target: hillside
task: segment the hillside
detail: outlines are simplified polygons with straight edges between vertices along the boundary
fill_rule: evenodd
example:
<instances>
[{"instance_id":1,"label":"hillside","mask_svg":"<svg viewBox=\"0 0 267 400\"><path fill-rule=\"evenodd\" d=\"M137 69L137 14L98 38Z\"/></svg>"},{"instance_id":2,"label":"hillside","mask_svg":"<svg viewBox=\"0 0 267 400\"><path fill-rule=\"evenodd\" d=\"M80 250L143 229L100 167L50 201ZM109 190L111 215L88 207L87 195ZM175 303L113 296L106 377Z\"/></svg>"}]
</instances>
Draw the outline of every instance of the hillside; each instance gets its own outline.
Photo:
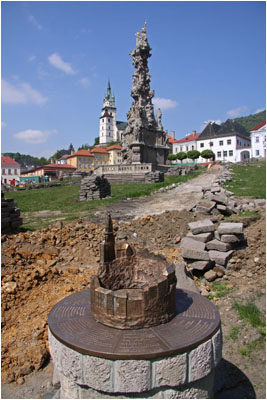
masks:
<instances>
[{"instance_id":1,"label":"hillside","mask_svg":"<svg viewBox=\"0 0 267 400\"><path fill-rule=\"evenodd\" d=\"M30 155L20 154L19 152L15 153L11 152L10 152L3 153L3 156L8 156L10 157L21 165L21 167L32 166L37 167L42 165L43 164L42 162L43 160L36 157L34 157Z\"/></svg>"},{"instance_id":2,"label":"hillside","mask_svg":"<svg viewBox=\"0 0 267 400\"><path fill-rule=\"evenodd\" d=\"M263 111L255 114L251 114L247 116L236 118L232 119L242 125L247 131L248 131L258 124L265 120L266 120L266 110Z\"/></svg>"}]
</instances>

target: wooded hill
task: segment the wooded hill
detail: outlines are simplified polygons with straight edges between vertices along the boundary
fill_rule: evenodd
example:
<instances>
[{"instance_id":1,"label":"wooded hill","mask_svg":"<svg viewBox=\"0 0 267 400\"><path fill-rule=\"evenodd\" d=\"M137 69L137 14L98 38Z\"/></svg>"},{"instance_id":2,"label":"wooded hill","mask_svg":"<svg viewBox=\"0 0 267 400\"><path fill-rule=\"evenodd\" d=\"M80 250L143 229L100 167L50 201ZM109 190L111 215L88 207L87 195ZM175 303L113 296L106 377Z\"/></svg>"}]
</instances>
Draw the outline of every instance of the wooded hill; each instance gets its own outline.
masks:
<instances>
[{"instance_id":1,"label":"wooded hill","mask_svg":"<svg viewBox=\"0 0 267 400\"><path fill-rule=\"evenodd\" d=\"M265 110L255 114L251 114L247 116L243 117L236 118L232 119L240 124L248 131L250 131L252 128L265 120L266 120L266 110Z\"/></svg>"}]
</instances>

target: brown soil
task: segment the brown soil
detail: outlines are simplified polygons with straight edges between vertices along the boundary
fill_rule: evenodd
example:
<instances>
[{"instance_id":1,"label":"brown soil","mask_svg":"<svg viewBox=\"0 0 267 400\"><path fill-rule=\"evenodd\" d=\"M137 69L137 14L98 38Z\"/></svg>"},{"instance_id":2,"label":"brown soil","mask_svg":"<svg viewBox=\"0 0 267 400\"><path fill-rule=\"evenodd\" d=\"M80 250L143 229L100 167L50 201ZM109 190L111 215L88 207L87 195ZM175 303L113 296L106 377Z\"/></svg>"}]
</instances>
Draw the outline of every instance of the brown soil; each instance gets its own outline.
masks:
<instances>
[{"instance_id":1,"label":"brown soil","mask_svg":"<svg viewBox=\"0 0 267 400\"><path fill-rule=\"evenodd\" d=\"M80 220L66 224L59 223L46 229L35 232L20 233L16 235L2 235L2 398L50 398L57 388L51 386L51 364L47 339L47 320L49 311L59 300L72 293L88 287L92 275L96 273L99 259L99 245L103 237L104 223L94 220ZM223 356L224 360L217 372L215 391L215 398L235 398L265 398L265 351L258 328L253 328L249 322L243 322L232 306L234 300L241 301L254 298L255 305L265 314L265 214L257 221L246 220L245 234L248 241L248 248L235 252L230 269L220 281L226 282L230 293L218 299L212 284L195 278L197 285L201 287L206 286L221 314L224 339ZM139 248L145 247L154 252L162 254L171 262L181 260L181 253L179 247L181 239L188 231L188 222L205 217L183 210L173 210L159 214L143 216L129 221L128 213L125 221L121 212L119 222L113 221L117 239L126 239ZM237 338L233 339L231 333L234 325L238 328ZM249 348L244 342L253 344L249 354L242 350ZM142 208L142 199L139 199L139 208ZM113 211L119 210L114 205Z\"/></svg>"}]
</instances>

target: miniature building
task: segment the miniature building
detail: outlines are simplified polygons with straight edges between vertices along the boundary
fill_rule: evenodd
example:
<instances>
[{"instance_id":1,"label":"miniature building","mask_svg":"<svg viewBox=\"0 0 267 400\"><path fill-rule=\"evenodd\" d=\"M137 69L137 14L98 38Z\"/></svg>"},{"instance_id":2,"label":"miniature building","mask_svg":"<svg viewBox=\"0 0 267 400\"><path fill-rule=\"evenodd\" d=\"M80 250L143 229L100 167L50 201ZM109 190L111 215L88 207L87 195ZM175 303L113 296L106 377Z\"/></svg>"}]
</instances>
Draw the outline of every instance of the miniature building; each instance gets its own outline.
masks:
<instances>
[{"instance_id":1,"label":"miniature building","mask_svg":"<svg viewBox=\"0 0 267 400\"><path fill-rule=\"evenodd\" d=\"M113 232L111 216L109 214L106 226L105 238L100 247L100 262L98 276L93 276L91 280L90 290L91 294L91 307L92 313L95 319L103 324L121 329L131 329L142 328L161 324L170 321L176 314L175 298L176 280L175 271L173 265L169 266L167 262L163 257L152 254L145 250L137 252L129 244L125 243L116 245Z\"/></svg>"}]
</instances>

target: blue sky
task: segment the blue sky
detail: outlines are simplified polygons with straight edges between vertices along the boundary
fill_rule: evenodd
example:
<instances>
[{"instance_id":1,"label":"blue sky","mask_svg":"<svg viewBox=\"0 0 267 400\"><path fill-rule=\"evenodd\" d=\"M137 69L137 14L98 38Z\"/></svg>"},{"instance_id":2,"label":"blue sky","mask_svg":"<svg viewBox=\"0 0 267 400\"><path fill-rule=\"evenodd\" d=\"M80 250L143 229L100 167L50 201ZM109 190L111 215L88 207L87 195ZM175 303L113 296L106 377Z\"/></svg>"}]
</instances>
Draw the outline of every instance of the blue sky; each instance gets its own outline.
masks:
<instances>
[{"instance_id":1,"label":"blue sky","mask_svg":"<svg viewBox=\"0 0 267 400\"><path fill-rule=\"evenodd\" d=\"M115 95L118 120L126 121L132 100L130 94L133 68L129 54L135 47L135 35L147 19L147 34L152 53L149 63L151 78L151 87L155 92L155 114L157 106L161 107L164 130L174 131L177 140L193 130L200 132L209 120L220 121L265 110L266 90L266 22L265 1L196 2L192 1L134 2L129 1L40 2L17 2L1 1L2 44L2 105L1 109L2 131L2 152L14 152L49 157L58 149L68 148L71 142L75 148L85 143L93 144L99 133L99 119L108 80Z\"/></svg>"}]
</instances>

